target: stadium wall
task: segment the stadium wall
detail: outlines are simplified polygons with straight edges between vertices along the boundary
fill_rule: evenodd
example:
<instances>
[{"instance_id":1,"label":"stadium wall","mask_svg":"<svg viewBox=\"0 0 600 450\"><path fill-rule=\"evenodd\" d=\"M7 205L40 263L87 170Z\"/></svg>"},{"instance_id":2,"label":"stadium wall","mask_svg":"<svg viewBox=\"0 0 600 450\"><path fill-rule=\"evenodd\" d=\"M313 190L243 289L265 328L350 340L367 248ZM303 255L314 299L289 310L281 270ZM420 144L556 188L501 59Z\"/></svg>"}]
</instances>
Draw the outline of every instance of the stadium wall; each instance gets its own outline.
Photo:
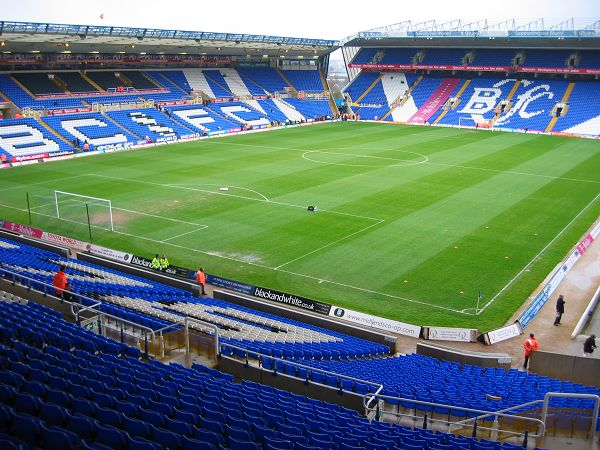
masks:
<instances>
[{"instance_id":1,"label":"stadium wall","mask_svg":"<svg viewBox=\"0 0 600 450\"><path fill-rule=\"evenodd\" d=\"M600 387L600 377L597 376L600 374L600 359L596 358L586 358L582 356L578 356L542 351L536 351L533 354L529 364L530 366L529 370L538 374L571 382Z\"/></svg>"}]
</instances>

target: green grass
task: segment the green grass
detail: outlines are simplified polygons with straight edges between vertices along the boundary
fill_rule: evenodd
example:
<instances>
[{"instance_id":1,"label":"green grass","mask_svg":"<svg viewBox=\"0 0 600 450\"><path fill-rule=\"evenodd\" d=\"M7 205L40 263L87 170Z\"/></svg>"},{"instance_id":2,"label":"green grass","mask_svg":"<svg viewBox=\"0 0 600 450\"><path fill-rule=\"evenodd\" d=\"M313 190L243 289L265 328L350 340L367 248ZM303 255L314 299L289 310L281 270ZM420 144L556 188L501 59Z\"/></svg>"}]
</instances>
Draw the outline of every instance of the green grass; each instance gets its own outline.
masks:
<instances>
[{"instance_id":1,"label":"green grass","mask_svg":"<svg viewBox=\"0 0 600 450\"><path fill-rule=\"evenodd\" d=\"M64 207L67 220L57 220L51 201L54 190L112 199L116 232L92 228L94 243L146 256L165 252L173 264L194 268L203 265L210 273L279 289L385 317L417 324L475 327L484 330L503 325L600 214L600 145L599 141L543 136L380 124L338 123L202 141L3 170L0 175L0 218L28 224L26 192L33 207L32 226L89 241L84 208ZM483 292L482 307L516 277L515 281L480 314L474 314L479 290ZM105 215L92 207L91 219L99 223ZM310 203L319 206L316 214L305 211Z\"/></svg>"}]
</instances>

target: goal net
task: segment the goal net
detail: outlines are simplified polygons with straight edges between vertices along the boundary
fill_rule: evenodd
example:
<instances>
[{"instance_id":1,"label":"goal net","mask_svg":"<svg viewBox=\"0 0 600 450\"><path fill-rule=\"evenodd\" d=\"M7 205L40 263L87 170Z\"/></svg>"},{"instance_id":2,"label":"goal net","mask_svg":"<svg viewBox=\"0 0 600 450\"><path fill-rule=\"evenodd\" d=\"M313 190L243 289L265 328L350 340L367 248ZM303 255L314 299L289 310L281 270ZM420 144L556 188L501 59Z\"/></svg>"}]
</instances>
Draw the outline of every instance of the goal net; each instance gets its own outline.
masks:
<instances>
[{"instance_id":1,"label":"goal net","mask_svg":"<svg viewBox=\"0 0 600 450\"><path fill-rule=\"evenodd\" d=\"M111 200L88 196L67 192L54 190L54 200L57 218L63 220L89 225L107 230L114 231L112 204Z\"/></svg>"}]
</instances>

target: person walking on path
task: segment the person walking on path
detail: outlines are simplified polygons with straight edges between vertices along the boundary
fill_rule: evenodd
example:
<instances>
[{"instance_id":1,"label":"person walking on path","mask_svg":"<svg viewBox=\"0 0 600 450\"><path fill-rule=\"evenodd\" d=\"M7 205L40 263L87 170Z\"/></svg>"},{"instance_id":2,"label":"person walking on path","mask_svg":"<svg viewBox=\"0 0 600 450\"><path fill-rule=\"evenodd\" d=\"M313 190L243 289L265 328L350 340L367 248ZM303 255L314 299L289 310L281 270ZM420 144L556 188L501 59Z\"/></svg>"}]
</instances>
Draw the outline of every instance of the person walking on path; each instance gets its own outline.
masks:
<instances>
[{"instance_id":1,"label":"person walking on path","mask_svg":"<svg viewBox=\"0 0 600 450\"><path fill-rule=\"evenodd\" d=\"M54 275L52 284L55 288L55 292L58 297L62 299L63 297L63 290L66 289L68 283L67 278L65 272L66 268L63 264L55 275Z\"/></svg>"},{"instance_id":2,"label":"person walking on path","mask_svg":"<svg viewBox=\"0 0 600 450\"><path fill-rule=\"evenodd\" d=\"M533 333L531 333L528 339L525 340L524 345L524 355L525 357L523 367L525 369L527 369L529 360L531 356L534 351L538 350L539 344L535 337Z\"/></svg>"},{"instance_id":3,"label":"person walking on path","mask_svg":"<svg viewBox=\"0 0 600 450\"><path fill-rule=\"evenodd\" d=\"M592 357L593 352L596 347L595 338L596 338L595 334L593 334L588 337L584 343L583 347L583 351L584 357Z\"/></svg>"},{"instance_id":4,"label":"person walking on path","mask_svg":"<svg viewBox=\"0 0 600 450\"><path fill-rule=\"evenodd\" d=\"M206 275L203 268L200 268L195 274L196 280L201 287L201 293L202 295L206 295L205 287L206 281Z\"/></svg>"},{"instance_id":5,"label":"person walking on path","mask_svg":"<svg viewBox=\"0 0 600 450\"><path fill-rule=\"evenodd\" d=\"M559 325L563 314L564 313L564 309L565 301L563 296L564 295L560 294L557 300L556 307L556 317L554 323L555 326Z\"/></svg>"}]
</instances>

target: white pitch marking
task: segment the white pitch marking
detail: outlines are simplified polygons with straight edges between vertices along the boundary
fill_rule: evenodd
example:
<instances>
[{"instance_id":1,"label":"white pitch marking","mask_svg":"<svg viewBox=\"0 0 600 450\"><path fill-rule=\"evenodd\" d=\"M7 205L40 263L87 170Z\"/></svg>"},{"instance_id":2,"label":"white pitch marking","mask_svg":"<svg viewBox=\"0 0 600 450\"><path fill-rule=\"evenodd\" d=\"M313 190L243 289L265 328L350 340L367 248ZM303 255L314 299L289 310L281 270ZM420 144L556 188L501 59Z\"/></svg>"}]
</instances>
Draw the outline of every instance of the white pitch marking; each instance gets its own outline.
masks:
<instances>
[{"instance_id":1,"label":"white pitch marking","mask_svg":"<svg viewBox=\"0 0 600 450\"><path fill-rule=\"evenodd\" d=\"M80 175L75 175L61 178L57 180L57 179L48 180L35 183L28 183L25 185L14 186L2 189L0 189L0 191L6 191L14 189L25 188L27 188L31 186L54 182L61 182L68 179L83 177L87 176L87 174L84 174Z\"/></svg>"},{"instance_id":2,"label":"white pitch marking","mask_svg":"<svg viewBox=\"0 0 600 450\"><path fill-rule=\"evenodd\" d=\"M404 167L426 163L429 159L427 156L416 152L404 151L406 153L410 153L418 155L426 159L419 161L383 157L357 154L352 154L337 152L331 152L316 150L309 150L311 151L306 151L301 155L304 160L321 164L352 167L371 167L375 168L392 167ZM367 164L352 164L328 162L320 161L308 158L306 155L313 153L331 154L356 157L360 158L388 160L407 163L405 164L393 164L386 166L371 166ZM397 152L402 150L393 150Z\"/></svg>"},{"instance_id":3,"label":"white pitch marking","mask_svg":"<svg viewBox=\"0 0 600 450\"><path fill-rule=\"evenodd\" d=\"M316 249L299 256L280 265L274 268L274 270L278 270L283 267L291 263L329 247L349 238L365 231L384 222L382 219L381 221L370 225L362 229L336 240L322 246Z\"/></svg>"},{"instance_id":4,"label":"white pitch marking","mask_svg":"<svg viewBox=\"0 0 600 450\"><path fill-rule=\"evenodd\" d=\"M600 193L599 193L561 230L559 232L547 245L543 247L541 251L532 258L510 281L487 302L476 314L479 315L489 306L507 289L527 270L528 270L533 263L562 235L576 220L579 216L585 212L594 202L600 198Z\"/></svg>"},{"instance_id":5,"label":"white pitch marking","mask_svg":"<svg viewBox=\"0 0 600 450\"><path fill-rule=\"evenodd\" d=\"M313 276L290 271L283 269L278 269L277 271L291 275L331 284L366 293L401 300L434 308L453 312L466 315L473 315L468 313L464 313L459 310L416 300L391 294L368 289L343 283L333 281ZM162 244L181 249L218 258L234 261L253 266L271 270L276 270L275 268L261 264L247 261L227 256L214 254L214 253L192 248L188 246L179 245L168 242L159 241L155 239L114 230L112 233L114 233L134 238ZM0 205L13 209L21 211L27 211L23 209L5 205ZM49 217L55 217L45 214L34 212L33 214ZM81 222L66 220L65 221L81 224ZM94 225L91 225L96 228L101 228Z\"/></svg>"},{"instance_id":6,"label":"white pitch marking","mask_svg":"<svg viewBox=\"0 0 600 450\"><path fill-rule=\"evenodd\" d=\"M206 193L211 194L244 199L252 201L267 202L272 204L302 209L306 209L306 205L297 205L268 199L266 200L256 198L237 195L218 191L214 191L183 186L184 185L164 184L142 180L138 180L127 178L116 177L98 174L88 174L93 176L124 181L153 185L153 186L168 187L176 189L180 189ZM324 209L319 209L319 213L326 213L376 221L378 222L384 219L352 214Z\"/></svg>"},{"instance_id":7,"label":"white pitch marking","mask_svg":"<svg viewBox=\"0 0 600 450\"><path fill-rule=\"evenodd\" d=\"M521 175L525 176L546 178L556 180L573 181L587 183L600 184L600 181L594 180L573 178L556 176L544 174L540 174L524 172L510 171L495 169L453 164L434 162L429 159L428 161L418 164L435 165L456 168L460 168L472 170L476 170L506 174ZM236 143L211 141L211 144L243 146L258 148L278 150L287 150L307 152L320 152L323 150L369 150L368 148L364 149L358 148L333 148L317 149L313 150L304 148L277 147L273 146L265 146L261 145ZM396 149L389 149L381 148L375 150L382 151L402 151L407 152L406 150ZM325 164L334 164L332 163L322 163Z\"/></svg>"}]
</instances>

